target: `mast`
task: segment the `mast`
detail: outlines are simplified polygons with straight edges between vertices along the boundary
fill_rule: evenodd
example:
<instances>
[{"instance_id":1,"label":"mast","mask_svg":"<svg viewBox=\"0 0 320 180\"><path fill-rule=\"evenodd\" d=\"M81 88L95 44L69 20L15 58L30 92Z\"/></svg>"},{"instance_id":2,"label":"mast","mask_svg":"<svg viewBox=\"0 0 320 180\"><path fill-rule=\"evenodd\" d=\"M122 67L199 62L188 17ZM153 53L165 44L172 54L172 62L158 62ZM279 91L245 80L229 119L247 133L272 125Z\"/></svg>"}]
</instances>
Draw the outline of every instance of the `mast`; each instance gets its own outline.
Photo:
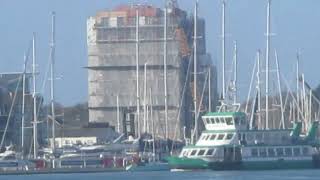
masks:
<instances>
[{"instance_id":1,"label":"mast","mask_svg":"<svg viewBox=\"0 0 320 180\"><path fill-rule=\"evenodd\" d=\"M119 100L119 96L118 94L116 98L117 110L117 130L119 134L120 132L120 115Z\"/></svg>"},{"instance_id":2,"label":"mast","mask_svg":"<svg viewBox=\"0 0 320 180\"><path fill-rule=\"evenodd\" d=\"M147 132L147 120L146 122L147 110L146 104L147 98L147 63L145 63L144 66L144 101L143 99L144 103L143 102L144 110L144 114L143 121L144 119L143 128L143 132Z\"/></svg>"},{"instance_id":3,"label":"mast","mask_svg":"<svg viewBox=\"0 0 320 180\"><path fill-rule=\"evenodd\" d=\"M22 111L21 115L22 113L21 124L21 143L22 155L24 158L24 143L25 145L24 141L25 127L25 95L26 87L25 89L26 85L26 73L27 57L27 53L25 53L24 58L23 75L23 84L22 91L23 89L22 94Z\"/></svg>"},{"instance_id":4,"label":"mast","mask_svg":"<svg viewBox=\"0 0 320 180\"><path fill-rule=\"evenodd\" d=\"M35 37L36 39L36 35L37 34L33 33L33 62L32 66L33 70L32 74L33 78L33 114L34 118L33 123L33 140L34 152L33 157L36 158L37 156L37 122L38 124L37 117L37 102L36 85L36 48L36 42Z\"/></svg>"},{"instance_id":5,"label":"mast","mask_svg":"<svg viewBox=\"0 0 320 180\"><path fill-rule=\"evenodd\" d=\"M152 142L153 150L153 161L155 161L156 157L155 159L156 154L155 145L155 129L154 127L155 123L154 125L153 110L153 105L152 94L152 90L150 87L149 91L150 101L150 112L152 127L152 132L153 144Z\"/></svg>"},{"instance_id":6,"label":"mast","mask_svg":"<svg viewBox=\"0 0 320 180\"><path fill-rule=\"evenodd\" d=\"M163 58L164 64L164 86L165 106L165 139L166 139L170 138L168 136L168 104L167 85L167 8L165 5L164 16L164 50L164 54Z\"/></svg>"},{"instance_id":7,"label":"mast","mask_svg":"<svg viewBox=\"0 0 320 180\"><path fill-rule=\"evenodd\" d=\"M281 120L282 128L285 129L284 114L284 110L282 96L281 88L280 73L280 69L278 59L277 51L275 51L275 55L277 70L277 76L278 86L280 101L281 118Z\"/></svg>"},{"instance_id":8,"label":"mast","mask_svg":"<svg viewBox=\"0 0 320 180\"><path fill-rule=\"evenodd\" d=\"M262 110L261 105L261 85L260 78L261 80L260 74L261 76L261 72L260 67L261 69L260 63L261 59L260 61L261 52L262 51L258 50L257 55L257 81L258 97L258 113L259 111L258 118L259 126L257 127L261 127L261 108Z\"/></svg>"},{"instance_id":9,"label":"mast","mask_svg":"<svg viewBox=\"0 0 320 180\"><path fill-rule=\"evenodd\" d=\"M222 75L222 97L224 101L226 97L226 93L225 76L225 70L226 72L225 66L226 58L225 47L226 49L225 43L226 39L225 38L225 11L226 1L224 0L222 2L222 72L223 70Z\"/></svg>"},{"instance_id":10,"label":"mast","mask_svg":"<svg viewBox=\"0 0 320 180\"><path fill-rule=\"evenodd\" d=\"M198 2L197 0L195 5L194 12L194 37L193 41L194 47L194 51L193 55L194 59L194 120L195 126L194 128L195 140L197 140L198 134L198 129L197 112L197 21L198 13L197 15L198 7Z\"/></svg>"},{"instance_id":11,"label":"mast","mask_svg":"<svg viewBox=\"0 0 320 180\"><path fill-rule=\"evenodd\" d=\"M55 149L55 122L56 118L55 113L55 12L52 12L52 34L50 46L51 51L50 53L51 67L50 72L51 70L51 91L50 89L51 95L51 105L52 131L52 142L51 147L54 153Z\"/></svg>"},{"instance_id":12,"label":"mast","mask_svg":"<svg viewBox=\"0 0 320 180\"><path fill-rule=\"evenodd\" d=\"M299 114L300 98L299 91L300 91L299 86L299 72L300 74L299 69L300 55L300 51L298 51L297 54L296 70L296 91L297 105L298 109L297 107L297 115L296 119L297 117L296 121L299 121L300 117Z\"/></svg>"},{"instance_id":13,"label":"mast","mask_svg":"<svg viewBox=\"0 0 320 180\"><path fill-rule=\"evenodd\" d=\"M238 74L237 70L238 72L237 68L238 64L237 59L237 43L235 40L234 45L234 88L233 86L234 90L234 105L236 105L237 101L237 72Z\"/></svg>"},{"instance_id":14,"label":"mast","mask_svg":"<svg viewBox=\"0 0 320 180\"><path fill-rule=\"evenodd\" d=\"M208 92L209 104L208 109L209 107L209 112L212 112L211 102L212 104L211 99L211 65L209 65L209 70L208 71L209 75L208 80Z\"/></svg>"},{"instance_id":15,"label":"mast","mask_svg":"<svg viewBox=\"0 0 320 180\"><path fill-rule=\"evenodd\" d=\"M141 134L140 133L141 124L140 126L140 105L139 88L139 7L137 7L136 12L136 87L137 91L136 89L137 108L137 122L138 136L140 139Z\"/></svg>"},{"instance_id":16,"label":"mast","mask_svg":"<svg viewBox=\"0 0 320 180\"><path fill-rule=\"evenodd\" d=\"M271 9L271 0L268 0L267 11L267 32L266 37L267 35L266 55L266 87L265 91L266 95L266 129L269 129L269 69L270 63L269 65L270 55L270 47L271 33L270 35L271 27L270 23Z\"/></svg>"}]
</instances>

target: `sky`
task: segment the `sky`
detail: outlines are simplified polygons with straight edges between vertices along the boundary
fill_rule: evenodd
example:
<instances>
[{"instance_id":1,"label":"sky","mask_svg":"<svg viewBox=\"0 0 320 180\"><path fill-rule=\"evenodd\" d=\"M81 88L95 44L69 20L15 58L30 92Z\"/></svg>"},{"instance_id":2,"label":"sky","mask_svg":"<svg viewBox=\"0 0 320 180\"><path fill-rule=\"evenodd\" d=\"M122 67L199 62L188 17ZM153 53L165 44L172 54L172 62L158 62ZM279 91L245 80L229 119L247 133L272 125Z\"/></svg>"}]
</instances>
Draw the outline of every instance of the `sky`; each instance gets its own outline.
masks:
<instances>
[{"instance_id":1,"label":"sky","mask_svg":"<svg viewBox=\"0 0 320 180\"><path fill-rule=\"evenodd\" d=\"M32 33L36 32L37 42L37 65L39 73L38 91L48 97L48 88L42 89L49 56L50 25L51 21L50 12L56 11L56 69L57 73L56 88L56 98L58 102L68 106L87 101L88 97L87 76L87 70L84 68L87 64L86 27L86 19L90 16L94 16L98 10L111 9L115 6L128 3L132 4L141 3L164 7L164 0L33 0L0 0L0 72L21 72L23 65L23 56L29 45L32 38ZM305 73L305 78L314 88L320 83L318 78L320 62L318 58L320 35L320 26L319 22L320 16L320 0L272 0L272 22L271 61L274 65L274 50L278 51L281 73L287 80L288 84L294 84L296 55L297 50L301 48L301 71ZM266 12L267 0L227 0L226 14L227 48L227 64L230 68L232 60L233 42L237 41L238 46L239 76L239 95L242 100L246 97L257 50L261 49L264 54L266 45ZM211 55L219 73L221 68L221 0L199 0L199 16L206 20L206 36L207 50ZM195 2L194 0L179 0L179 7L191 13ZM219 79L219 90L221 84ZM271 67L272 71L275 65Z\"/></svg>"}]
</instances>

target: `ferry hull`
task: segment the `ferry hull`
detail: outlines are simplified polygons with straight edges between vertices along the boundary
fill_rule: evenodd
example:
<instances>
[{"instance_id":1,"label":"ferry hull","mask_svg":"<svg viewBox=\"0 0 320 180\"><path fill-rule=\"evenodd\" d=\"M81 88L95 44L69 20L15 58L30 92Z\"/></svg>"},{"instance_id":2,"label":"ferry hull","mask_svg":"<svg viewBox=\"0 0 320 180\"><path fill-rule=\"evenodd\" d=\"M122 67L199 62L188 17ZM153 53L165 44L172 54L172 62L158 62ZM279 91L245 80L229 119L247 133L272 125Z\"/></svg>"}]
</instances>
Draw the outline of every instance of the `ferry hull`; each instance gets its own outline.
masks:
<instances>
[{"instance_id":1,"label":"ferry hull","mask_svg":"<svg viewBox=\"0 0 320 180\"><path fill-rule=\"evenodd\" d=\"M209 167L209 163L201 159L182 158L178 157L169 157L167 158L170 168L173 169L183 169L187 170L204 169L208 169Z\"/></svg>"},{"instance_id":2,"label":"ferry hull","mask_svg":"<svg viewBox=\"0 0 320 180\"><path fill-rule=\"evenodd\" d=\"M288 160L266 161L253 161L231 162L207 162L203 160L199 159L184 158L174 157L170 157L168 160L170 168L173 169L192 170L207 169L219 171L230 170L268 170L301 169L309 169L320 168L319 163L311 160Z\"/></svg>"}]
</instances>

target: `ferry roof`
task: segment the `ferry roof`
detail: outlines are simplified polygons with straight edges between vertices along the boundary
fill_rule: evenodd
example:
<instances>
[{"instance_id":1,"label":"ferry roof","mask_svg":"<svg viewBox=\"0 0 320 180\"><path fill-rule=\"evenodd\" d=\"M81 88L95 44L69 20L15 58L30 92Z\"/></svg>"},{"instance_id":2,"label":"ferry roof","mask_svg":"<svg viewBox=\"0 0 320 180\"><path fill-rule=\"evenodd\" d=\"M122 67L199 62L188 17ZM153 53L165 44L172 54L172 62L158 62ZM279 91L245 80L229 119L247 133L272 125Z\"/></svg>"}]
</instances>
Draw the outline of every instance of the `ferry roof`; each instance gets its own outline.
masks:
<instances>
[{"instance_id":1,"label":"ferry roof","mask_svg":"<svg viewBox=\"0 0 320 180\"><path fill-rule=\"evenodd\" d=\"M206 114L205 113L204 117L209 116L220 116L218 117L223 116L234 116L232 117L237 116L243 116L247 115L243 112L210 112Z\"/></svg>"}]
</instances>

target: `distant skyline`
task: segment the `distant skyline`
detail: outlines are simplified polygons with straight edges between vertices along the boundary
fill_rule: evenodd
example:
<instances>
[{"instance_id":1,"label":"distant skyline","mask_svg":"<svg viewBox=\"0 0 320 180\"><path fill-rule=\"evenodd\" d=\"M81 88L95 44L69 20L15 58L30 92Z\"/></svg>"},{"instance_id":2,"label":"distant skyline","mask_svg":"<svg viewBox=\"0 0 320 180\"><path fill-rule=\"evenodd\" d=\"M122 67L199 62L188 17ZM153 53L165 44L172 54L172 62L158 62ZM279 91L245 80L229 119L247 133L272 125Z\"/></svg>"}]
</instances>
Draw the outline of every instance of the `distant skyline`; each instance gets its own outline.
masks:
<instances>
[{"instance_id":1,"label":"distant skyline","mask_svg":"<svg viewBox=\"0 0 320 180\"><path fill-rule=\"evenodd\" d=\"M57 80L56 93L57 101L67 106L87 101L87 70L83 68L87 65L86 31L86 21L89 16L94 16L98 10L111 9L118 5L125 4L147 3L163 8L165 0L116 0L30 0L26 1L16 0L0 0L0 72L15 72L22 71L23 61L23 55L26 50L34 32L37 34L37 45L38 69L40 73L38 87L40 91L49 56L49 46L51 19L50 15L52 11L56 12L57 27L56 58ZM305 73L306 79L314 89L320 82L318 78L320 62L317 58L320 51L320 26L319 22L320 16L320 0L282 0L274 1L272 3L272 31L275 35L272 39L272 45L271 62L274 62L274 49L277 48L282 73L292 84L295 77L296 52L300 48L302 53L301 62L301 71ZM235 39L238 43L239 77L239 91L240 99L244 100L247 94L256 53L259 48L265 54L266 39L265 35L266 29L266 12L267 0L227 0L226 22L227 26L227 64L231 66L233 43ZM200 16L206 20L206 33L207 50L213 58L214 63L220 74L221 64L221 0L199 0L199 6ZM196 0L178 0L180 8L186 10L191 14ZM219 90L221 84L219 75ZM48 92L44 95L48 98Z\"/></svg>"}]
</instances>

